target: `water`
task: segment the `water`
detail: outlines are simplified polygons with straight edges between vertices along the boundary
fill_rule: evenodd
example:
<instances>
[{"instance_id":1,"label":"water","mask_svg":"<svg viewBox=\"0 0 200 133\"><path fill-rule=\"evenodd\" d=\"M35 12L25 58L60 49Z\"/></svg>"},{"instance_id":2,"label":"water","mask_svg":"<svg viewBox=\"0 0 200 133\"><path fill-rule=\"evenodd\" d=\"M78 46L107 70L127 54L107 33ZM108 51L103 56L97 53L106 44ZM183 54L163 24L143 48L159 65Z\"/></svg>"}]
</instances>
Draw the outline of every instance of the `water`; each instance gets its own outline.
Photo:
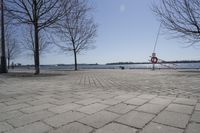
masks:
<instances>
[{"instance_id":1,"label":"water","mask_svg":"<svg viewBox=\"0 0 200 133\"><path fill-rule=\"evenodd\" d=\"M126 69L150 69L152 68L152 64L124 64L122 65L78 65L78 68L81 69L121 69L119 68L124 67ZM200 69L200 63L176 63L172 64L162 64L164 65L157 64L156 63L155 68L164 69L176 69L174 68L179 69ZM57 66L55 65L50 65L48 66L41 66L41 69L54 69L61 70L70 69L74 69L74 66L72 65Z\"/></svg>"}]
</instances>

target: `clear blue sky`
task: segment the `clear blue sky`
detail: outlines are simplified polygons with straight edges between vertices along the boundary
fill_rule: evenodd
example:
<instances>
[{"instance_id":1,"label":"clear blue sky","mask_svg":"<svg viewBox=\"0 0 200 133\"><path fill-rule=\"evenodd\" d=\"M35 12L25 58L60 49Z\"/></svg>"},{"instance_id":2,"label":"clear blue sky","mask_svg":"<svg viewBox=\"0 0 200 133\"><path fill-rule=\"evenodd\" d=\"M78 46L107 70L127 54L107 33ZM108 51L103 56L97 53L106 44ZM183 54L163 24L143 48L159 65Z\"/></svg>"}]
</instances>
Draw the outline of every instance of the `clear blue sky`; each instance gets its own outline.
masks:
<instances>
[{"instance_id":1,"label":"clear blue sky","mask_svg":"<svg viewBox=\"0 0 200 133\"><path fill-rule=\"evenodd\" d=\"M148 61L150 56L152 52L159 26L159 23L156 19L150 8L152 0L90 0L92 5L95 9L93 14L95 19L99 26L98 29L98 35L94 44L96 47L96 49L89 51L78 56L78 63L97 63L102 64L110 62L129 61L136 62L144 61ZM161 35L160 34L156 51L158 57L164 60L188 60L193 59L200 60L200 47L198 48L194 47L184 48L185 44L178 40L169 40L170 35L166 35ZM72 54L64 54L56 52L46 54L41 57L41 64L57 64L59 63L72 64L74 61ZM33 64L32 58L26 56L25 58L20 58L15 61L25 64Z\"/></svg>"}]
</instances>

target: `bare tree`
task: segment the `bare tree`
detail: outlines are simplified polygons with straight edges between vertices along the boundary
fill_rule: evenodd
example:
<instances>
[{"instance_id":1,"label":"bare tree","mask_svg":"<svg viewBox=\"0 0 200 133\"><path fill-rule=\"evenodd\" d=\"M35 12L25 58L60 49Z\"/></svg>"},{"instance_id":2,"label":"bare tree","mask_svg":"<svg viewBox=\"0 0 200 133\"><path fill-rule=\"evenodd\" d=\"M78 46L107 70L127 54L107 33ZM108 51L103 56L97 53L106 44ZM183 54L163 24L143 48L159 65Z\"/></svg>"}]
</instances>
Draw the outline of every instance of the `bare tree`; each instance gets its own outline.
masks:
<instances>
[{"instance_id":1,"label":"bare tree","mask_svg":"<svg viewBox=\"0 0 200 133\"><path fill-rule=\"evenodd\" d=\"M39 33L43 30L50 27L51 26L56 22L61 19L64 12L64 10L67 15L67 11L71 8L69 5L69 0L7 0L6 5L7 10L10 14L10 16L20 24L24 24L33 26L34 32L34 38L35 46L34 55L35 70L35 74L39 74L40 72L40 56L39 52L40 46L39 37ZM60 5L65 5L65 10L61 8L62 6Z\"/></svg>"},{"instance_id":2,"label":"bare tree","mask_svg":"<svg viewBox=\"0 0 200 133\"><path fill-rule=\"evenodd\" d=\"M26 50L26 51L28 50L31 54L31 55L35 56L35 44L34 35L33 28L32 26L28 26L30 27L26 28L25 37L21 44L22 44L22 48ZM40 44L39 47L39 51L40 55L45 52L49 51L52 46L52 45L51 41L46 41L50 39L45 36L45 34L44 36L45 32L40 32L39 36L39 40Z\"/></svg>"},{"instance_id":3,"label":"bare tree","mask_svg":"<svg viewBox=\"0 0 200 133\"><path fill-rule=\"evenodd\" d=\"M85 0L74 0L73 7L74 7L69 14L65 14L64 19L61 23L58 24L58 32L61 38L64 43L62 43L58 44L59 47L66 52L67 51L73 52L74 58L75 70L77 70L77 54L78 54L83 51L85 51L94 47L92 44L96 35L97 26L94 22L93 18L88 15L89 12L91 8L90 8Z\"/></svg>"},{"instance_id":4,"label":"bare tree","mask_svg":"<svg viewBox=\"0 0 200 133\"><path fill-rule=\"evenodd\" d=\"M164 27L171 33L172 33L173 37L177 37L186 40L186 42L191 44L192 45L198 43L200 40L200 0L161 0L160 4L156 3L153 6L153 10L156 14Z\"/></svg>"},{"instance_id":5,"label":"bare tree","mask_svg":"<svg viewBox=\"0 0 200 133\"><path fill-rule=\"evenodd\" d=\"M14 29L12 25L6 21L5 26L5 55L7 62L7 66L8 70L10 66L10 61L16 59L20 54L21 50L20 45L17 41L15 34L15 31L12 29ZM0 39L1 41L1 37Z\"/></svg>"},{"instance_id":6,"label":"bare tree","mask_svg":"<svg viewBox=\"0 0 200 133\"><path fill-rule=\"evenodd\" d=\"M27 27L25 32L23 33L25 34L23 40L21 42L21 46L23 47L21 47L24 51L23 53L32 57L36 56L35 55L35 45L34 34L33 27L29 26L30 27ZM41 57L44 53L49 52L50 52L52 47L53 47L52 43L49 38L46 34L45 32L40 32L39 37L39 43L40 41L39 49L39 53Z\"/></svg>"},{"instance_id":7,"label":"bare tree","mask_svg":"<svg viewBox=\"0 0 200 133\"><path fill-rule=\"evenodd\" d=\"M16 59L20 54L20 46L16 39L14 38L13 33L11 30L11 28L7 27L6 28L6 37L5 35L6 43L6 50L7 66L9 70L10 65L10 61Z\"/></svg>"}]
</instances>

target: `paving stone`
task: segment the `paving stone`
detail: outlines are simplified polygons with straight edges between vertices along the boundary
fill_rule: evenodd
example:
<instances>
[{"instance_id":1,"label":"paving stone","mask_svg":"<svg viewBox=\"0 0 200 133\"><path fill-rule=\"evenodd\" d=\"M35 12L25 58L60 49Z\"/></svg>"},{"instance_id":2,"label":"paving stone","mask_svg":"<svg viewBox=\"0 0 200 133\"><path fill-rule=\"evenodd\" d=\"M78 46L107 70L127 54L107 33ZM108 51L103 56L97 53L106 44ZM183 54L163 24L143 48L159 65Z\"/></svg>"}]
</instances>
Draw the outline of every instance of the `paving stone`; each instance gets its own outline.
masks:
<instances>
[{"instance_id":1,"label":"paving stone","mask_svg":"<svg viewBox=\"0 0 200 133\"><path fill-rule=\"evenodd\" d=\"M72 110L77 109L83 106L77 104L71 103L68 104L59 106L58 106L51 108L47 109L50 111L56 113L62 113Z\"/></svg>"},{"instance_id":2,"label":"paving stone","mask_svg":"<svg viewBox=\"0 0 200 133\"><path fill-rule=\"evenodd\" d=\"M14 100L6 102L5 103L5 104L10 105L17 104L21 104L26 102L36 100L33 98L27 98L25 99Z\"/></svg>"},{"instance_id":3,"label":"paving stone","mask_svg":"<svg viewBox=\"0 0 200 133\"><path fill-rule=\"evenodd\" d=\"M55 96L53 94L49 94L48 92L48 94L46 93L44 94L35 96L34 98L38 99L39 100L47 99L50 98L50 100L52 96Z\"/></svg>"},{"instance_id":4,"label":"paving stone","mask_svg":"<svg viewBox=\"0 0 200 133\"><path fill-rule=\"evenodd\" d=\"M95 98L105 99L103 100L108 99L109 99L115 96L116 95L110 94L108 94L104 93L100 95L96 95Z\"/></svg>"},{"instance_id":5,"label":"paving stone","mask_svg":"<svg viewBox=\"0 0 200 133\"><path fill-rule=\"evenodd\" d=\"M30 107L30 105L26 104L22 103L24 104L19 104L7 106L3 108L0 109L0 113L11 111L23 108L28 107Z\"/></svg>"},{"instance_id":6,"label":"paving stone","mask_svg":"<svg viewBox=\"0 0 200 133\"><path fill-rule=\"evenodd\" d=\"M157 114L162 111L165 107L166 106L155 104L154 104L149 103L145 104L141 106L136 109L137 111L141 111L149 113Z\"/></svg>"},{"instance_id":7,"label":"paving stone","mask_svg":"<svg viewBox=\"0 0 200 133\"><path fill-rule=\"evenodd\" d=\"M39 105L31 107L21 109L21 111L27 113L31 113L43 110L54 106L56 105L48 104L41 104L43 105Z\"/></svg>"},{"instance_id":8,"label":"paving stone","mask_svg":"<svg viewBox=\"0 0 200 133\"><path fill-rule=\"evenodd\" d=\"M173 101L170 99L159 98L155 98L150 101L148 102L150 103L162 105L167 105L171 103Z\"/></svg>"},{"instance_id":9,"label":"paving stone","mask_svg":"<svg viewBox=\"0 0 200 133\"><path fill-rule=\"evenodd\" d=\"M76 95L71 98L79 99L80 100L76 100L79 101L87 98L91 98L93 97L89 97L86 95ZM96 98L96 97L95 96L95 98Z\"/></svg>"},{"instance_id":10,"label":"paving stone","mask_svg":"<svg viewBox=\"0 0 200 133\"><path fill-rule=\"evenodd\" d=\"M156 97L158 98L167 99L171 100L175 100L176 98L176 96L172 95L163 96L165 95L161 96ZM170 90L169 89L169 91L170 91Z\"/></svg>"},{"instance_id":11,"label":"paving stone","mask_svg":"<svg viewBox=\"0 0 200 133\"><path fill-rule=\"evenodd\" d=\"M17 128L8 132L5 133L45 133L52 129L52 128L41 122L34 122L36 123L32 123L32 124Z\"/></svg>"},{"instance_id":12,"label":"paving stone","mask_svg":"<svg viewBox=\"0 0 200 133\"><path fill-rule=\"evenodd\" d=\"M171 104L165 109L168 111L178 112L181 113L192 114L194 107L194 106L183 105L179 104Z\"/></svg>"},{"instance_id":13,"label":"paving stone","mask_svg":"<svg viewBox=\"0 0 200 133\"><path fill-rule=\"evenodd\" d=\"M196 122L200 122L200 112L199 111L195 111L192 115L192 116L191 120Z\"/></svg>"},{"instance_id":14,"label":"paving stone","mask_svg":"<svg viewBox=\"0 0 200 133\"><path fill-rule=\"evenodd\" d=\"M106 110L116 113L120 114L124 114L136 108L138 106L123 104L125 103L121 103L116 105L115 105L108 108Z\"/></svg>"},{"instance_id":15,"label":"paving stone","mask_svg":"<svg viewBox=\"0 0 200 133\"><path fill-rule=\"evenodd\" d=\"M152 123L148 124L148 126L147 126L143 129L141 133L183 133L184 131L184 130L177 128L172 127L163 125L161 124L150 122Z\"/></svg>"},{"instance_id":16,"label":"paving stone","mask_svg":"<svg viewBox=\"0 0 200 133\"><path fill-rule=\"evenodd\" d=\"M49 103L57 105L62 105L70 103L75 102L79 100L78 98L64 98L66 99L58 100L50 101Z\"/></svg>"},{"instance_id":17,"label":"paving stone","mask_svg":"<svg viewBox=\"0 0 200 133\"><path fill-rule=\"evenodd\" d=\"M197 101L197 100L192 99L178 98L173 101L175 103L187 105L196 105Z\"/></svg>"},{"instance_id":18,"label":"paving stone","mask_svg":"<svg viewBox=\"0 0 200 133\"><path fill-rule=\"evenodd\" d=\"M73 122L75 123L72 123L68 125L66 125L57 129L58 130L51 131L48 133L91 133L93 130L94 129L90 127L77 122Z\"/></svg>"},{"instance_id":19,"label":"paving stone","mask_svg":"<svg viewBox=\"0 0 200 133\"><path fill-rule=\"evenodd\" d=\"M22 112L16 111L9 111L11 112L0 113L0 121L8 120L9 119L16 117L22 116L24 114Z\"/></svg>"},{"instance_id":20,"label":"paving stone","mask_svg":"<svg viewBox=\"0 0 200 133\"><path fill-rule=\"evenodd\" d=\"M44 98L37 100L29 101L26 103L33 105L40 105L50 103L54 101L58 101L57 100L52 98L46 97L48 98Z\"/></svg>"},{"instance_id":21,"label":"paving stone","mask_svg":"<svg viewBox=\"0 0 200 133\"><path fill-rule=\"evenodd\" d=\"M108 71L100 70L96 71L79 71L76 73L67 71L65 76L49 77L44 78L38 77L37 78L33 77L24 79L25 78L8 78L8 83L5 76L1 74L1 81L5 80L7 84L1 84L0 89L0 121L10 124L9 121L14 120L23 116L27 114L18 111L33 107L31 105L35 106L49 104L59 105L55 112L60 113L68 111L66 104L77 104L73 102L81 101L85 99L105 99L106 103L99 103L94 100L85 105L94 104L93 102L103 105L108 104L107 108L99 109L95 109L90 106L95 113L97 113L103 110L109 110L108 112L116 113L122 115L126 115L134 110L135 112L144 113L143 111L136 111L130 107L135 107L137 106L133 104L125 105L124 101L129 101L130 99L137 98L141 100L147 100L147 102L137 105L138 108L143 105L149 103L147 104L167 105L174 100L173 104L196 106L195 108L195 112L199 111L199 105L194 102L189 101L185 98L179 98L177 99L166 96L150 97L146 96L149 94L143 94L149 92L152 94L158 93L166 95L170 94L174 94L174 96L179 94L183 96L192 97L198 94L197 89L200 84L196 78L189 77L180 78L176 79L177 77L177 73L170 75L171 77L167 79L170 82L163 82L166 79L163 77L166 73L161 72L156 73L155 79L150 79L153 73L149 71L144 75L143 69L141 72L129 70L122 71L118 70ZM84 87L83 83L79 84L76 82L86 78L87 82L95 80L94 83L97 80L103 84L105 88L98 87L93 84L86 83ZM63 125L61 120L55 121L53 122L58 123L59 126L53 129L59 129L63 126L71 125L71 122L78 121L79 119L67 123L69 117L63 119ZM31 121L22 119L15 122L24 123L20 121L27 121L26 125L22 124L20 128L28 126L34 124L31 122L32 118L30 116ZM35 117L36 122L40 121L41 122L46 125L50 125L43 120L44 119L40 120L40 116L38 116L38 121ZM188 115L191 119L191 115L171 111L167 111L170 112L179 114ZM121 124L117 123L120 125L127 126L128 128L135 127L123 123ZM121 104L113 105L117 103L115 99L123 101ZM45 119L51 118L61 114L56 114L51 112L53 115ZM195 116L196 113L192 117L196 122L199 115ZM163 124L167 127L173 127L177 123L169 125ZM28 103L26 107L22 107L19 103L24 104ZM143 82L143 78L144 80L148 79L150 82ZM140 91L140 93L133 94L132 92ZM14 115L14 113L9 113L15 111L18 115ZM25 130L21 131L17 131L21 133L26 132ZM133 119L139 123L141 119L138 120ZM149 121L144 127L148 127ZM82 123L81 125L87 126L91 127ZM160 82L154 82L158 79ZM45 111L50 112L46 108ZM186 127L189 129L190 125ZM185 83L189 79L191 80ZM73 115L69 116L73 118ZM145 115L141 115L142 118ZM115 119L111 121L109 122L115 121ZM198 121L196 124L200 124ZM86 116L88 115L81 113ZM177 82L176 80L182 82ZM182 116L179 117L182 119ZM124 106L124 110L122 109ZM81 117L81 119L85 119ZM194 121L190 121L193 123ZM155 123L159 125L161 124ZM175 77L172 76L176 75Z\"/></svg>"},{"instance_id":22,"label":"paving stone","mask_svg":"<svg viewBox=\"0 0 200 133\"><path fill-rule=\"evenodd\" d=\"M200 103L196 103L198 104L196 105L195 110L200 111Z\"/></svg>"},{"instance_id":23,"label":"paving stone","mask_svg":"<svg viewBox=\"0 0 200 133\"><path fill-rule=\"evenodd\" d=\"M145 124L146 124L152 120L155 116L156 115L141 112L133 111L130 112L122 116L116 120L117 122L127 125L132 126L138 128L143 128Z\"/></svg>"},{"instance_id":24,"label":"paving stone","mask_svg":"<svg viewBox=\"0 0 200 133\"><path fill-rule=\"evenodd\" d=\"M67 102L72 102L70 101L75 99L71 97L75 96L72 94L64 94L64 92L60 92L62 93L58 92L58 94L56 95L51 96L51 98L57 99L60 100L65 100ZM77 102L77 99L76 100Z\"/></svg>"},{"instance_id":25,"label":"paving stone","mask_svg":"<svg viewBox=\"0 0 200 133\"><path fill-rule=\"evenodd\" d=\"M40 111L42 112L37 112L30 114L26 114L19 117L18 117L8 120L8 124L9 123L15 127L18 127L26 125L30 123L38 121L54 115L53 113L45 111Z\"/></svg>"},{"instance_id":26,"label":"paving stone","mask_svg":"<svg viewBox=\"0 0 200 133\"><path fill-rule=\"evenodd\" d=\"M58 127L69 123L72 122L76 121L81 118L85 117L86 115L82 113L70 111L71 112L68 112L60 114L54 116L44 120L46 123L54 127Z\"/></svg>"},{"instance_id":27,"label":"paving stone","mask_svg":"<svg viewBox=\"0 0 200 133\"><path fill-rule=\"evenodd\" d=\"M122 90L118 90L120 91L111 91L111 93L117 95L117 96L127 94L127 92Z\"/></svg>"},{"instance_id":28,"label":"paving stone","mask_svg":"<svg viewBox=\"0 0 200 133\"><path fill-rule=\"evenodd\" d=\"M4 103L0 103L0 108L2 108L6 106Z\"/></svg>"},{"instance_id":29,"label":"paving stone","mask_svg":"<svg viewBox=\"0 0 200 133\"><path fill-rule=\"evenodd\" d=\"M134 94L125 94L114 97L114 99L124 100L122 101L124 101L132 98L138 96L138 93Z\"/></svg>"},{"instance_id":30,"label":"paving stone","mask_svg":"<svg viewBox=\"0 0 200 133\"><path fill-rule=\"evenodd\" d=\"M39 95L33 94L27 94L25 95L21 95L14 97L18 100L19 98L19 100L23 100L28 99Z\"/></svg>"},{"instance_id":31,"label":"paving stone","mask_svg":"<svg viewBox=\"0 0 200 133\"><path fill-rule=\"evenodd\" d=\"M138 98L149 99L149 100L155 98L156 96L157 95L145 94L141 94L143 95L139 95Z\"/></svg>"},{"instance_id":32,"label":"paving stone","mask_svg":"<svg viewBox=\"0 0 200 133\"><path fill-rule=\"evenodd\" d=\"M91 98L87 98L89 99L85 99L80 101L74 102L79 104L86 105L93 104L94 103L102 101L100 100L102 99Z\"/></svg>"},{"instance_id":33,"label":"paving stone","mask_svg":"<svg viewBox=\"0 0 200 133\"><path fill-rule=\"evenodd\" d=\"M4 97L6 98L0 99L0 102L6 102L16 100L16 99L8 97ZM0 95L1 97L1 93Z\"/></svg>"},{"instance_id":34,"label":"paving stone","mask_svg":"<svg viewBox=\"0 0 200 133\"><path fill-rule=\"evenodd\" d=\"M92 114L102 110L108 107L108 106L103 104L97 103L92 104L87 106L85 106L76 110L78 111L89 114Z\"/></svg>"},{"instance_id":35,"label":"paving stone","mask_svg":"<svg viewBox=\"0 0 200 133\"><path fill-rule=\"evenodd\" d=\"M12 126L7 123L3 122L0 122L0 133L8 131L12 129L13 129Z\"/></svg>"},{"instance_id":36,"label":"paving stone","mask_svg":"<svg viewBox=\"0 0 200 133\"><path fill-rule=\"evenodd\" d=\"M96 113L92 115L91 115L79 120L79 122L83 123L87 125L89 125L95 128L99 128L112 121L118 117L120 116L118 115L117 114L106 111L102 111L97 113Z\"/></svg>"},{"instance_id":37,"label":"paving stone","mask_svg":"<svg viewBox=\"0 0 200 133\"><path fill-rule=\"evenodd\" d=\"M124 100L114 99L106 99L108 100L103 100L99 102L107 105L115 105L120 103Z\"/></svg>"},{"instance_id":38,"label":"paving stone","mask_svg":"<svg viewBox=\"0 0 200 133\"><path fill-rule=\"evenodd\" d=\"M185 128L190 118L190 116L186 114L179 113L173 112L164 111L160 113L153 121L159 123L175 127L181 128Z\"/></svg>"},{"instance_id":39,"label":"paving stone","mask_svg":"<svg viewBox=\"0 0 200 133\"><path fill-rule=\"evenodd\" d=\"M86 98L91 98L95 97L95 98L97 97L93 94L89 94L85 93L85 94L74 95L73 98L85 99ZM100 98L99 97L99 99L100 99Z\"/></svg>"},{"instance_id":40,"label":"paving stone","mask_svg":"<svg viewBox=\"0 0 200 133\"><path fill-rule=\"evenodd\" d=\"M32 105L39 105L48 103L56 105L64 105L65 104L74 102L78 100L79 99L71 98L67 98L61 99L61 100L50 97L43 97L45 98L40 98L40 99L28 102L26 102Z\"/></svg>"},{"instance_id":41,"label":"paving stone","mask_svg":"<svg viewBox=\"0 0 200 133\"><path fill-rule=\"evenodd\" d=\"M111 123L95 131L94 133L135 133L138 131L135 129L121 124L113 123Z\"/></svg>"},{"instance_id":42,"label":"paving stone","mask_svg":"<svg viewBox=\"0 0 200 133\"><path fill-rule=\"evenodd\" d=\"M194 123L190 123L188 126L187 130L186 128L186 133L199 133L200 131L200 124Z\"/></svg>"},{"instance_id":43,"label":"paving stone","mask_svg":"<svg viewBox=\"0 0 200 133\"><path fill-rule=\"evenodd\" d=\"M134 98L126 101L125 102L126 104L130 104L137 105L137 106L145 104L145 103L149 101L144 99L138 98Z\"/></svg>"}]
</instances>

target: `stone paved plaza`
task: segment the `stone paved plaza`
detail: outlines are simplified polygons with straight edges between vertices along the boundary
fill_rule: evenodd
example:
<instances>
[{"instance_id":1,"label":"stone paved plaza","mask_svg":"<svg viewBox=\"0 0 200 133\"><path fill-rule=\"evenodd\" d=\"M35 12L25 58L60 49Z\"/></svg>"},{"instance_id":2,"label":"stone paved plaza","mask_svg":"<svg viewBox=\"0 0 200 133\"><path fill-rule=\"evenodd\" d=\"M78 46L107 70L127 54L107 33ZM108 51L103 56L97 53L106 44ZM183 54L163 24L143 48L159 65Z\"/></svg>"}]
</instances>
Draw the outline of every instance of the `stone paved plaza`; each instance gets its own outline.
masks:
<instances>
[{"instance_id":1,"label":"stone paved plaza","mask_svg":"<svg viewBox=\"0 0 200 133\"><path fill-rule=\"evenodd\" d=\"M173 70L159 70L155 71L147 70L85 70L76 72L68 71L48 72L48 75L45 71L39 76L32 76L27 73L20 74L12 73L5 75L0 75L0 133L200 133L200 72L192 72Z\"/></svg>"}]
</instances>

